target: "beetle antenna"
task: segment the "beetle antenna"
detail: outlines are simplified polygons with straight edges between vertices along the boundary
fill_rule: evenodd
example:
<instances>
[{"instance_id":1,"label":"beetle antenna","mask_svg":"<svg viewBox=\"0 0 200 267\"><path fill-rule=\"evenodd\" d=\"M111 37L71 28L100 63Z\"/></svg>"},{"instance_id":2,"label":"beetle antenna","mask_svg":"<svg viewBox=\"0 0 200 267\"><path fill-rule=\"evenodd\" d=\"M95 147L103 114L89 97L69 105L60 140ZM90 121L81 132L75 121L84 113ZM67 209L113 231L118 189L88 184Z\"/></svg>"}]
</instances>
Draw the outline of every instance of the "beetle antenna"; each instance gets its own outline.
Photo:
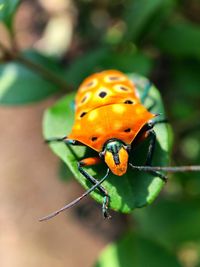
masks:
<instances>
[{"instance_id":1,"label":"beetle antenna","mask_svg":"<svg viewBox=\"0 0 200 267\"><path fill-rule=\"evenodd\" d=\"M166 167L156 166L136 166L130 163L129 164L133 169L137 169L137 170L149 172L150 171L164 171L172 173L179 172L196 172L200 171L200 165L183 166L170 166Z\"/></svg>"},{"instance_id":2,"label":"beetle antenna","mask_svg":"<svg viewBox=\"0 0 200 267\"><path fill-rule=\"evenodd\" d=\"M48 220L56 216L60 213L72 207L82 200L82 199L88 195L97 188L100 184L104 182L104 181L107 177L109 173L109 168L108 168L106 173L105 175L99 182L94 185L83 194L82 195L71 202L58 210L46 216L39 219L40 223L42 221L44 221Z\"/></svg>"}]
</instances>

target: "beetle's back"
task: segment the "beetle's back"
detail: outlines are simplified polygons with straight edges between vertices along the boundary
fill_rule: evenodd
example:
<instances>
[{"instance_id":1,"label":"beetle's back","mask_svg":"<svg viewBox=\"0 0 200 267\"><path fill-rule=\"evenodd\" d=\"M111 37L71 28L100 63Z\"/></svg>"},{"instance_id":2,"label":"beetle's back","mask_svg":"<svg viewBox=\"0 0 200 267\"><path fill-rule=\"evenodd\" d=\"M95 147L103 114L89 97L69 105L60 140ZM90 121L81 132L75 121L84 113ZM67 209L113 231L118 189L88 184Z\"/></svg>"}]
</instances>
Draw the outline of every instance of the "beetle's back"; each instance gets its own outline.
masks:
<instances>
[{"instance_id":1,"label":"beetle's back","mask_svg":"<svg viewBox=\"0 0 200 267\"><path fill-rule=\"evenodd\" d=\"M128 77L119 71L109 70L92 75L83 81L79 88L76 98L75 104L76 104L75 122L71 133L68 138L76 140L90 147L98 152L102 150L103 146L107 140L114 138L122 140L125 144L130 144L134 139L140 130L154 115L147 110L140 102L135 86L128 78Z\"/></svg>"}]
</instances>

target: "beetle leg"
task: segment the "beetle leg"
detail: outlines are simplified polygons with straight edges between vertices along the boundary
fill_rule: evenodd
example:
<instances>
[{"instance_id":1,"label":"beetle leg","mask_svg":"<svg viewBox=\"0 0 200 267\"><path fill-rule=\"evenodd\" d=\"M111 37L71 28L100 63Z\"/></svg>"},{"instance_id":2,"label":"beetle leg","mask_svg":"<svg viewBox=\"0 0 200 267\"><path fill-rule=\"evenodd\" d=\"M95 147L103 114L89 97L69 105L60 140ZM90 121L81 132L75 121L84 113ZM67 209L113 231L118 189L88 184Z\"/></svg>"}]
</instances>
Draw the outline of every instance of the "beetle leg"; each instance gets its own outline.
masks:
<instances>
[{"instance_id":1,"label":"beetle leg","mask_svg":"<svg viewBox=\"0 0 200 267\"><path fill-rule=\"evenodd\" d=\"M97 180L92 176L85 170L82 168L85 166L89 166L97 164L102 161L101 160L99 157L94 157L92 158L88 158L84 159L79 162L78 163L78 169L82 175L94 185L98 183L98 180ZM101 185L100 185L96 188L98 188L101 193L102 193L104 197L103 200L102 209L103 217L105 218L109 218L111 217L108 212L108 209L110 197L108 194L108 193L105 188Z\"/></svg>"},{"instance_id":2,"label":"beetle leg","mask_svg":"<svg viewBox=\"0 0 200 267\"><path fill-rule=\"evenodd\" d=\"M150 139L148 149L147 156L146 160L145 165L150 166L151 166L154 152L155 151L156 137L155 131L152 129L147 132L147 137L151 138Z\"/></svg>"},{"instance_id":3,"label":"beetle leg","mask_svg":"<svg viewBox=\"0 0 200 267\"><path fill-rule=\"evenodd\" d=\"M59 209L44 217L40 219L39 220L39 221L43 221L48 220L56 216L60 213L74 206L79 202L85 197L93 191L106 179L108 175L110 170L108 169L110 168L108 168L106 173L103 178L99 181L98 182L98 183L94 185L79 197L72 201L68 204Z\"/></svg>"},{"instance_id":4,"label":"beetle leg","mask_svg":"<svg viewBox=\"0 0 200 267\"><path fill-rule=\"evenodd\" d=\"M146 136L150 138L149 145L148 149L147 156L145 164L147 166L151 166L152 164L153 155L155 150L156 138L156 134L154 130L152 129L146 132ZM167 181L167 177L163 174L157 171L150 171L150 173L159 177L165 182Z\"/></svg>"},{"instance_id":5,"label":"beetle leg","mask_svg":"<svg viewBox=\"0 0 200 267\"><path fill-rule=\"evenodd\" d=\"M163 123L169 123L168 119L164 118L165 119L161 119L153 121L154 120L149 121L146 125L147 128L145 129L149 130L152 129L155 125Z\"/></svg>"},{"instance_id":6,"label":"beetle leg","mask_svg":"<svg viewBox=\"0 0 200 267\"><path fill-rule=\"evenodd\" d=\"M67 139L67 136L63 136L65 137L54 137L47 139L45 139L45 143L58 142L62 142L66 144L67 145L81 145L81 143L75 140L71 139Z\"/></svg>"}]
</instances>

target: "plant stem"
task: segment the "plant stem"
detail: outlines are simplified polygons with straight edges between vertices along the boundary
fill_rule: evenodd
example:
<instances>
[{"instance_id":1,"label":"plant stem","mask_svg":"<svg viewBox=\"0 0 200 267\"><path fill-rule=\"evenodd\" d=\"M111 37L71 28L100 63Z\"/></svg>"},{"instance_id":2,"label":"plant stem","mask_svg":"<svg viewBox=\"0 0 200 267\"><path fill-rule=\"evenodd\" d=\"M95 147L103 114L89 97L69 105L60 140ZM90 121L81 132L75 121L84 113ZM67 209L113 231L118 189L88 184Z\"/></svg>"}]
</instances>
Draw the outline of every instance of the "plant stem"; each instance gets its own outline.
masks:
<instances>
[{"instance_id":1,"label":"plant stem","mask_svg":"<svg viewBox=\"0 0 200 267\"><path fill-rule=\"evenodd\" d=\"M48 69L39 64L36 63L23 56L18 54L15 58L18 62L24 65L30 69L36 72L42 76L49 81L53 83L59 87L59 89L65 90L66 91L68 89L66 85L66 82L62 79L56 75Z\"/></svg>"},{"instance_id":2,"label":"plant stem","mask_svg":"<svg viewBox=\"0 0 200 267\"><path fill-rule=\"evenodd\" d=\"M0 48L3 52L6 60L14 60L27 67L40 75L45 79L53 83L58 86L59 89L62 90L66 91L70 89L68 87L66 84L65 80L64 80L53 73L53 72L39 64L34 62L26 57L20 54L10 50L7 48L1 43L0 44Z\"/></svg>"}]
</instances>

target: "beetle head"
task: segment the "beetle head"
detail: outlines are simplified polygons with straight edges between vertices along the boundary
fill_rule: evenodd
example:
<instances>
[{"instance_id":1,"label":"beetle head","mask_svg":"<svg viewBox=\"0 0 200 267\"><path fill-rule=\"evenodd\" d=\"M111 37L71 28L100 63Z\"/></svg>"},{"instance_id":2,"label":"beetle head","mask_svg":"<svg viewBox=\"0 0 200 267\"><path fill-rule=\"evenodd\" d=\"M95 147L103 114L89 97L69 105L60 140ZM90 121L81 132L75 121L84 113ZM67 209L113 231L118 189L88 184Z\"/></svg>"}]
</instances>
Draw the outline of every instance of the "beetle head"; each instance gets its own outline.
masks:
<instances>
[{"instance_id":1,"label":"beetle head","mask_svg":"<svg viewBox=\"0 0 200 267\"><path fill-rule=\"evenodd\" d=\"M104 150L100 153L101 158L103 156L106 163L112 172L116 175L120 176L126 173L128 162L128 154L129 146L125 145L121 140L114 139L110 139L104 146Z\"/></svg>"}]
</instances>

